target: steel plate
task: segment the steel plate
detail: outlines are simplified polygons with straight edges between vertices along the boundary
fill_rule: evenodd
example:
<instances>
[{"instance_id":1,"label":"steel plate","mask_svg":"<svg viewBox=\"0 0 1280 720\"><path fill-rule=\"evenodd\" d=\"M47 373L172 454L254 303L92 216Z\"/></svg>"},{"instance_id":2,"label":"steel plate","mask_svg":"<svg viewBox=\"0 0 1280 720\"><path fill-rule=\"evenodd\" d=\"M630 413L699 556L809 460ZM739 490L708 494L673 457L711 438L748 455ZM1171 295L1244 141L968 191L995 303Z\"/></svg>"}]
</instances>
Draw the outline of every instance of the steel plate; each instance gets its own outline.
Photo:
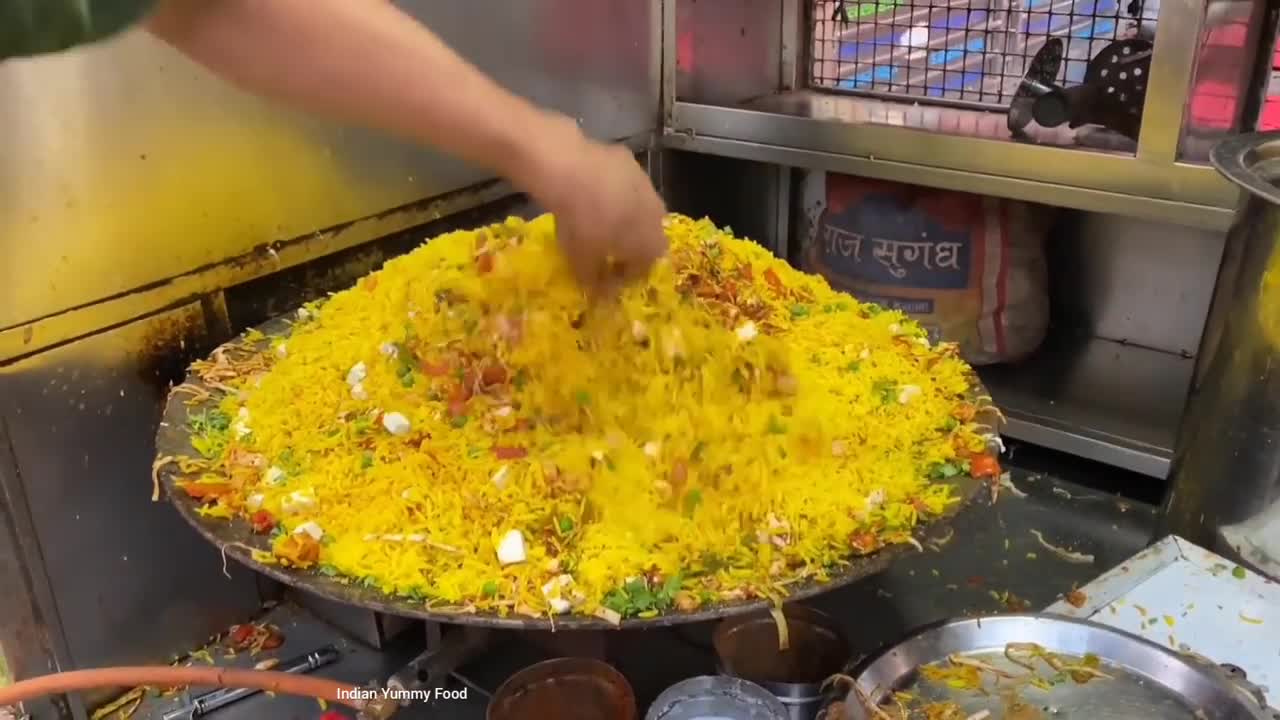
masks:
<instances>
[{"instance_id":1,"label":"steel plate","mask_svg":"<svg viewBox=\"0 0 1280 720\"><path fill-rule=\"evenodd\" d=\"M230 521L201 517L195 510L201 505L173 485L181 477L172 463L161 468L159 477L165 496L193 528L231 558L273 579L335 601L354 605L387 614L453 624L512 629L572 630L653 627L708 621L769 608L768 600L754 600L720 604L692 612L673 611L653 618L624 619L619 626L591 616L565 615L554 619L484 613L466 613L442 611L405 598L389 596L377 590L343 582L312 570L300 571L254 561L249 549L269 550L268 538L253 533L247 522L238 518ZM189 415L213 407L217 400L191 406L186 405L187 395L170 393L156 439L157 456L199 456L191 446L188 428ZM812 597L882 571L898 556L914 549L909 545L895 545L862 557L851 558L849 567L826 583L810 582L793 586L789 601ZM962 501L952 505L945 514L916 529L916 537L922 541L946 528L954 515L983 494L984 483L966 477L951 479ZM259 346L266 347L272 338L287 334L291 323L285 319L274 319L256 329L267 337ZM1001 421L989 410L979 419L995 429ZM974 397L989 395L974 376ZM196 375L189 374L185 383L207 388ZM244 344L243 337L232 342Z\"/></svg>"},{"instance_id":2,"label":"steel plate","mask_svg":"<svg viewBox=\"0 0 1280 720\"><path fill-rule=\"evenodd\" d=\"M1260 720L1270 717L1249 692L1215 668L1134 635L1089 621L1046 614L1016 614L946 621L915 632L908 639L861 663L852 675L858 684L844 699L840 714L827 709L827 718L870 719L869 703L884 704L892 718L901 716L890 695L903 690L916 696L920 702L953 702L960 706L960 717L1081 720ZM919 666L945 662L950 655L962 655L1016 675L1028 672L1004 656L1009 643L1036 643L1053 653L1078 659L1090 653L1099 657L1101 670L1112 676L1079 683L1068 681L1044 689L1025 686L1015 692L998 691L986 672L986 692L952 688L920 678ZM908 712L907 719L925 716Z\"/></svg>"}]
</instances>

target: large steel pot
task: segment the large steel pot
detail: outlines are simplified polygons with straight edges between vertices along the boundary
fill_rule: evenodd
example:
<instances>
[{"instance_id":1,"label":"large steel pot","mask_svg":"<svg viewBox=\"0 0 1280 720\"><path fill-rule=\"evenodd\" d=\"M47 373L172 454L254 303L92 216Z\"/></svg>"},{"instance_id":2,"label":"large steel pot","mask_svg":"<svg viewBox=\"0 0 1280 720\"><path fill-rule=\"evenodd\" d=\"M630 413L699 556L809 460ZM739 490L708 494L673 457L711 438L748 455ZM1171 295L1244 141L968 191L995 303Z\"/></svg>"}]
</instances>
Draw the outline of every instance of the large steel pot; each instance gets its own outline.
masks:
<instances>
[{"instance_id":1,"label":"large steel pot","mask_svg":"<svg viewBox=\"0 0 1280 720\"><path fill-rule=\"evenodd\" d=\"M1228 235L1214 295L1199 352L1194 377L1178 439L1157 535L1175 534L1245 564L1274 579L1280 579L1280 132L1241 135L1218 144L1210 155L1215 168L1243 191L1242 203Z\"/></svg>"}]
</instances>

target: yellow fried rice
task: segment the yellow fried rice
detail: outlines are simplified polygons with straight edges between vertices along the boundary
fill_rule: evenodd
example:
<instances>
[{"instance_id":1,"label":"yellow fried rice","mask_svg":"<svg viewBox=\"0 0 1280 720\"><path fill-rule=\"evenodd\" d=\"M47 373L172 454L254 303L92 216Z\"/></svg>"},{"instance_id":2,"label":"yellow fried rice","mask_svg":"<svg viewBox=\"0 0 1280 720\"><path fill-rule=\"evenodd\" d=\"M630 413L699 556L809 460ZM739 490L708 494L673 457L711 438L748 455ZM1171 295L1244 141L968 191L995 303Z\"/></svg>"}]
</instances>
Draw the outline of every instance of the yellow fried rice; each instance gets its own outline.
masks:
<instances>
[{"instance_id":1,"label":"yellow fried rice","mask_svg":"<svg viewBox=\"0 0 1280 720\"><path fill-rule=\"evenodd\" d=\"M747 598L782 598L799 582L825 580L852 557L911 540L912 528L957 500L945 477L991 465L973 403L972 373L951 345L930 344L921 328L901 313L857 301L709 222L671 214L664 225L673 249L643 283L625 290L616 303L592 304L581 294L556 246L551 216L444 234L393 260L349 289L301 310L286 338L251 337L193 368L225 393L212 409L192 410L193 445L206 459L184 462L189 473L179 485L204 502L202 514L251 523L272 543L257 559L317 571L444 609L530 614L591 613L612 620Z\"/></svg>"}]
</instances>

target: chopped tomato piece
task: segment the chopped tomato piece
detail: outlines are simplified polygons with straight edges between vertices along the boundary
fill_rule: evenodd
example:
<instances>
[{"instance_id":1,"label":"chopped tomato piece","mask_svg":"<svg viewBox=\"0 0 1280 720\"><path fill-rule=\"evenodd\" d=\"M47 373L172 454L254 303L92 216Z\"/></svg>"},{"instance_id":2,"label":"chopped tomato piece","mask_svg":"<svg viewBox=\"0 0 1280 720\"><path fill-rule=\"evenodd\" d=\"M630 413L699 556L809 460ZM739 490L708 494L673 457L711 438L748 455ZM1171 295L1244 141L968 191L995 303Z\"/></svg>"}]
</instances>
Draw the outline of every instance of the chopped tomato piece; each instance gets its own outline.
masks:
<instances>
[{"instance_id":1,"label":"chopped tomato piece","mask_svg":"<svg viewBox=\"0 0 1280 720\"><path fill-rule=\"evenodd\" d=\"M484 368L480 375L481 384L486 387L505 384L508 380L509 374L506 368L500 365L489 365Z\"/></svg>"},{"instance_id":2,"label":"chopped tomato piece","mask_svg":"<svg viewBox=\"0 0 1280 720\"><path fill-rule=\"evenodd\" d=\"M673 465L671 473L671 484L678 489L683 487L688 477L688 465L686 461L682 460L677 460Z\"/></svg>"},{"instance_id":3,"label":"chopped tomato piece","mask_svg":"<svg viewBox=\"0 0 1280 720\"><path fill-rule=\"evenodd\" d=\"M241 647L253 637L253 625L247 624L242 625L232 625L232 634L230 634L230 641L237 647Z\"/></svg>"},{"instance_id":4,"label":"chopped tomato piece","mask_svg":"<svg viewBox=\"0 0 1280 720\"><path fill-rule=\"evenodd\" d=\"M919 514L927 514L929 511L924 501L919 498L914 498L910 501L912 506Z\"/></svg>"},{"instance_id":5,"label":"chopped tomato piece","mask_svg":"<svg viewBox=\"0 0 1280 720\"><path fill-rule=\"evenodd\" d=\"M494 446L493 451L496 458L500 460L514 460L524 458L528 456L528 452L526 448L515 446Z\"/></svg>"},{"instance_id":6,"label":"chopped tomato piece","mask_svg":"<svg viewBox=\"0 0 1280 720\"><path fill-rule=\"evenodd\" d=\"M764 277L766 281L775 291L780 293L786 290L786 288L781 279L773 268L767 268L764 273Z\"/></svg>"},{"instance_id":7,"label":"chopped tomato piece","mask_svg":"<svg viewBox=\"0 0 1280 720\"><path fill-rule=\"evenodd\" d=\"M976 415L977 409L973 404L964 403L955 408L952 413L952 417L962 422L971 422Z\"/></svg>"},{"instance_id":8,"label":"chopped tomato piece","mask_svg":"<svg viewBox=\"0 0 1280 720\"><path fill-rule=\"evenodd\" d=\"M857 552L864 554L870 553L877 549L879 543L875 534L869 531L858 533L851 534L849 541L852 548Z\"/></svg>"},{"instance_id":9,"label":"chopped tomato piece","mask_svg":"<svg viewBox=\"0 0 1280 720\"><path fill-rule=\"evenodd\" d=\"M276 542L273 548L273 554L278 558L294 566L304 569L318 561L320 553L320 544L308 534L286 535Z\"/></svg>"},{"instance_id":10,"label":"chopped tomato piece","mask_svg":"<svg viewBox=\"0 0 1280 720\"><path fill-rule=\"evenodd\" d=\"M473 394L474 382L473 378L464 378L463 380L453 385L450 390L449 399L450 403L458 402L465 403L470 400Z\"/></svg>"},{"instance_id":11,"label":"chopped tomato piece","mask_svg":"<svg viewBox=\"0 0 1280 720\"><path fill-rule=\"evenodd\" d=\"M448 412L451 419L454 419L465 416L467 412L467 404L465 400L457 399L453 400L450 400L448 406Z\"/></svg>"},{"instance_id":12,"label":"chopped tomato piece","mask_svg":"<svg viewBox=\"0 0 1280 720\"><path fill-rule=\"evenodd\" d=\"M446 376L450 373L451 369L450 365L446 362L431 362L423 361L421 368L422 372L429 377L442 377Z\"/></svg>"},{"instance_id":13,"label":"chopped tomato piece","mask_svg":"<svg viewBox=\"0 0 1280 720\"><path fill-rule=\"evenodd\" d=\"M492 271L494 266L494 259L492 254L488 252L484 252L477 256L477 269L480 274L486 274Z\"/></svg>"},{"instance_id":14,"label":"chopped tomato piece","mask_svg":"<svg viewBox=\"0 0 1280 720\"><path fill-rule=\"evenodd\" d=\"M251 525L254 532L260 534L267 534L274 530L276 526L276 520L269 511L263 510L259 510L251 516Z\"/></svg>"},{"instance_id":15,"label":"chopped tomato piece","mask_svg":"<svg viewBox=\"0 0 1280 720\"><path fill-rule=\"evenodd\" d=\"M990 477L998 477L1001 473L1001 468L996 458L989 454L975 455L970 461L970 475L975 478Z\"/></svg>"},{"instance_id":16,"label":"chopped tomato piece","mask_svg":"<svg viewBox=\"0 0 1280 720\"><path fill-rule=\"evenodd\" d=\"M176 484L192 498L205 501L213 501L233 491L230 482L217 481L215 482L180 482Z\"/></svg>"}]
</instances>

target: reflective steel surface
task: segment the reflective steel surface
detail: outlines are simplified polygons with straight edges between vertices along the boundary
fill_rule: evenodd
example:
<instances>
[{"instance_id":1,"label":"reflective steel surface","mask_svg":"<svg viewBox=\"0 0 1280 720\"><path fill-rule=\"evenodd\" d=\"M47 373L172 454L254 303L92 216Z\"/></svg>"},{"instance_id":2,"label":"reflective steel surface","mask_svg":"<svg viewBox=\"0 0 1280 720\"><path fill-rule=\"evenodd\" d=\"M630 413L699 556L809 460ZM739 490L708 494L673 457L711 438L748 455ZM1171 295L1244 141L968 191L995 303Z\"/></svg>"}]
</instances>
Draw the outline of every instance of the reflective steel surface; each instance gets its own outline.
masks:
<instances>
[{"instance_id":1,"label":"reflective steel surface","mask_svg":"<svg viewBox=\"0 0 1280 720\"><path fill-rule=\"evenodd\" d=\"M144 33L133 32L115 41L56 56L4 62L0 72L0 330L120 293L243 253L256 246L375 214L483 180L485 174L431 152L367 133L298 116L233 89ZM408 0L400 3L470 59L511 89L580 118L590 133L613 140L654 128L658 118L659 4L618 0L543 0L526 4L484 0L457 4Z\"/></svg>"},{"instance_id":2,"label":"reflective steel surface","mask_svg":"<svg viewBox=\"0 0 1280 720\"><path fill-rule=\"evenodd\" d=\"M976 187L1001 196L1019 197L1006 192L1002 183L1012 181L1036 190L1019 199L1131 214L1152 202L1199 206L1198 214L1209 215L1234 207L1236 195L1233 189L1209 168L1173 163L1156 163L1117 153L1015 143L984 135L982 122L1003 124L1003 116L995 115L950 109L954 113L969 113L968 119L955 121L960 132L946 135L941 126L930 127L923 111L905 104L861 119L865 99L800 91L755 102L749 107L726 107L677 102L666 141L670 147L696 149L702 139L757 144L761 150L749 158L815 169L831 169L943 188L948 174L966 173L970 191ZM835 167L840 160L862 161L858 172ZM1100 195L1122 196L1124 204L1102 205Z\"/></svg>"},{"instance_id":3,"label":"reflective steel surface","mask_svg":"<svg viewBox=\"0 0 1280 720\"><path fill-rule=\"evenodd\" d=\"M16 472L0 472L6 497L25 497L24 504L10 509L27 517L30 530L29 571L50 589L47 599L36 589L28 597L60 633L50 640L62 668L161 663L180 650L201 645L211 634L251 614L260 604L255 574L238 567L224 567L218 552L189 531L168 505L151 501L152 432L160 417L164 377L173 370L169 362L181 362L180 347L196 349L209 342L202 308L196 303L119 327L0 369L0 408ZM48 672L49 664L28 658L20 670L25 674ZM65 642L66 655L56 651Z\"/></svg>"},{"instance_id":4,"label":"reflective steel surface","mask_svg":"<svg viewBox=\"0 0 1280 720\"><path fill-rule=\"evenodd\" d=\"M1261 720L1267 716L1252 697L1242 694L1236 686L1213 669L1140 638L1093 622L1050 615L1025 614L954 620L926 628L867 662L853 675L858 681L843 702L849 718L871 717L858 694L876 703L885 702L893 691L910 689L926 701L958 703L965 718L986 710L989 717L1041 717L1040 707L1052 707L1054 717L1100 720L1162 720L1174 718L1220 720ZM1101 670L1111 676L1080 683L1069 681L1052 685L1046 690L1032 688L1023 693L982 693L948 688L944 683L921 682L916 669L921 665L947 661L948 656L963 655L1011 674L1026 674L1026 669L1007 660L1005 650L1010 643L1036 643L1048 651L1077 659L1092 653L1101 660Z\"/></svg>"},{"instance_id":5,"label":"reflective steel surface","mask_svg":"<svg viewBox=\"0 0 1280 720\"><path fill-rule=\"evenodd\" d=\"M1250 70L1269 45L1275 13L1267 14L1259 0L1150 0L1138 8L1145 20L1159 14L1141 133L1136 143L1087 126L1078 130L1034 128L1034 143L1012 141L1002 113L848 95L794 87L778 76L796 68L805 73L813 57L799 63L786 51L795 26L811 29L813 13L829 12L834 3L806 1L798 4L682 1L667 14L668 31L676 40L664 49L678 87L664 98L666 147L809 169L831 170L948 189L980 189L986 194L1219 230L1227 228L1237 196L1228 183L1198 162L1195 153L1178 147L1224 111L1227 127L1240 128L1260 79ZM903 10L900 31L927 28L920 8ZM955 1L953 10L961 15L1000 11L1003 6ZM1129 22L1130 6L1116 7L1116 18L1097 22ZM860 13L873 6L864 4L852 6ZM762 53L778 62L760 63ZM860 18L856 28L872 27Z\"/></svg>"},{"instance_id":6,"label":"reflective steel surface","mask_svg":"<svg viewBox=\"0 0 1280 720\"><path fill-rule=\"evenodd\" d=\"M1210 157L1217 168L1247 196L1230 235L1199 355L1198 366L1176 448L1159 534L1177 534L1222 555L1250 564L1264 574L1280 580L1280 393L1280 192L1275 183L1280 177L1280 132L1240 136L1217 145Z\"/></svg>"},{"instance_id":7,"label":"reflective steel surface","mask_svg":"<svg viewBox=\"0 0 1280 720\"><path fill-rule=\"evenodd\" d=\"M837 619L807 606L793 604L783 607L787 625L788 646L781 650L778 624L770 614L762 614L721 621L712 638L720 673L756 683L776 696L787 709L789 720L812 720L817 714L825 696L823 684L828 677L843 670L849 659L850 647Z\"/></svg>"},{"instance_id":8,"label":"reflective steel surface","mask_svg":"<svg viewBox=\"0 0 1280 720\"><path fill-rule=\"evenodd\" d=\"M778 699L759 686L744 680L722 676L705 676L688 679L672 686L658 696L645 715L645 720L772 720L788 720L786 708Z\"/></svg>"}]
</instances>

